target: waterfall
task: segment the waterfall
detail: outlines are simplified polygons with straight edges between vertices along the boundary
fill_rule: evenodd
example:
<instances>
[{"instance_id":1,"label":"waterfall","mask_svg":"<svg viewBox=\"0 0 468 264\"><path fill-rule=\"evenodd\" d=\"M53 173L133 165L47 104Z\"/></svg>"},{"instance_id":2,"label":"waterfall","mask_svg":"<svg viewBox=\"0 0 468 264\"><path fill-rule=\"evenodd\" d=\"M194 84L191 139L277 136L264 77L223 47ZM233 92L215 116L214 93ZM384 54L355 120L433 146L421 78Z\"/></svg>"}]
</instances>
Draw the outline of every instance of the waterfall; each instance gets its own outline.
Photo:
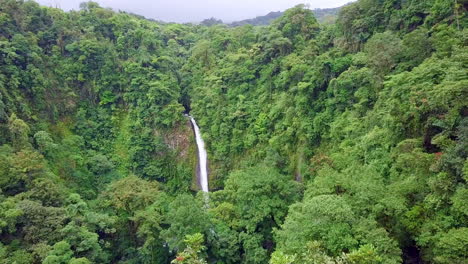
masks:
<instances>
[{"instance_id":1,"label":"waterfall","mask_svg":"<svg viewBox=\"0 0 468 264\"><path fill-rule=\"evenodd\" d=\"M208 181L207 155L204 142L201 136L200 130L195 120L192 116L189 116L190 119L194 129L196 140L198 151L199 171L200 169L199 178L200 184L203 192L209 192Z\"/></svg>"}]
</instances>

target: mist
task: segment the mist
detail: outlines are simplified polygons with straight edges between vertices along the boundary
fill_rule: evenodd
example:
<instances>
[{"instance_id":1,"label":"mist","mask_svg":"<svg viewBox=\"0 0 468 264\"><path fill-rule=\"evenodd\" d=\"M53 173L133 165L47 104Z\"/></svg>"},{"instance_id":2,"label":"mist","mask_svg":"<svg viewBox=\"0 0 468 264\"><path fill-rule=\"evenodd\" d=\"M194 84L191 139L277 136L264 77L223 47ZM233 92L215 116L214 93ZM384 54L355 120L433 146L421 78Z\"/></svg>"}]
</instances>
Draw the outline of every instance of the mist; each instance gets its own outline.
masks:
<instances>
[{"instance_id":1,"label":"mist","mask_svg":"<svg viewBox=\"0 0 468 264\"><path fill-rule=\"evenodd\" d=\"M115 10L120 10L142 15L148 18L169 22L177 22L181 23L190 22L198 22L213 17L221 19L225 22L230 22L244 19L253 18L257 16L264 15L272 11L283 11L298 4L308 4L312 9L317 8L329 8L341 6L353 0L251 0L173 0L169 1L165 0L94 0L104 7L111 8ZM35 1L45 6L58 7L67 11L79 9L79 5L84 0L37 0Z\"/></svg>"}]
</instances>

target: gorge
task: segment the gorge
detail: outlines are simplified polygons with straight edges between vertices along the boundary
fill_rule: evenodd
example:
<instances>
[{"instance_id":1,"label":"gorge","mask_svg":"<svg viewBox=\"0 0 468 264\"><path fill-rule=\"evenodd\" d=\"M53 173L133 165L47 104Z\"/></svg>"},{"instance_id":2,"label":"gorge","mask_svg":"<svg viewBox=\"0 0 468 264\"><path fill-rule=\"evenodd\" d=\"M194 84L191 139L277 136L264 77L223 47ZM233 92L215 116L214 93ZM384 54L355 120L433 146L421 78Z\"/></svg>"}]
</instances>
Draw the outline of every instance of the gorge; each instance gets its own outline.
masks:
<instances>
[{"instance_id":1,"label":"gorge","mask_svg":"<svg viewBox=\"0 0 468 264\"><path fill-rule=\"evenodd\" d=\"M81 3L79 10L67 12L25 0L0 0L0 264L111 264L323 264L465 264L468 256L468 30L467 0L358 0L331 12L323 24L306 5L293 6L267 25L230 26L214 23L190 24L164 23L121 11L103 8L94 2ZM152 1L151 7L157 8L159 1Z\"/></svg>"}]
</instances>

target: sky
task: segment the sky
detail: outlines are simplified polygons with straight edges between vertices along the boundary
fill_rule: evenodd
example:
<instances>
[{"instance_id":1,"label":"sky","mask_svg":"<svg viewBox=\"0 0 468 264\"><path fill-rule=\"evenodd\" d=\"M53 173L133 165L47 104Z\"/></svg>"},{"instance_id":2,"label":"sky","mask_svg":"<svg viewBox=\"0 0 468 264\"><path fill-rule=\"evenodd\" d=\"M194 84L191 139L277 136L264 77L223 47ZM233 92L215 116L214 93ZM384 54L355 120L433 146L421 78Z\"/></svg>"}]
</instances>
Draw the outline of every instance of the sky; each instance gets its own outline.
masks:
<instances>
[{"instance_id":1,"label":"sky","mask_svg":"<svg viewBox=\"0 0 468 264\"><path fill-rule=\"evenodd\" d=\"M252 18L257 16L264 15L272 11L283 11L300 3L309 4L312 9L317 8L328 8L341 6L353 0L129 0L93 0L98 3L103 7L109 7L118 10L122 10L158 20L169 22L177 22L181 23L188 22L198 22L204 19L213 17L221 19L225 22L229 22ZM67 11L73 9L78 10L80 3L87 0L34 0L45 6L59 7Z\"/></svg>"}]
</instances>

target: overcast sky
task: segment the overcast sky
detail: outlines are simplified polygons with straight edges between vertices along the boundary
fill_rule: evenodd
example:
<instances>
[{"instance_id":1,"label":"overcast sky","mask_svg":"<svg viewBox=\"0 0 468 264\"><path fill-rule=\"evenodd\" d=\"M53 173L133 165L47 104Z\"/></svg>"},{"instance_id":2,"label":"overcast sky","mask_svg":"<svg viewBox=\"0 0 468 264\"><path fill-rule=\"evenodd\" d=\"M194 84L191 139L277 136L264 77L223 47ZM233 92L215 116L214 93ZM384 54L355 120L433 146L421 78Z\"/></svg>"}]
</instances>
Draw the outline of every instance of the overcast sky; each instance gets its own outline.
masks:
<instances>
[{"instance_id":1,"label":"overcast sky","mask_svg":"<svg viewBox=\"0 0 468 264\"><path fill-rule=\"evenodd\" d=\"M311 8L324 8L337 7L352 1L353 0L93 0L98 3L103 7L110 7L116 10L122 10L145 16L145 17L170 22L198 22L204 19L214 17L221 19L226 22L230 22L249 18L253 18L260 15L264 15L272 11L281 11L301 3L309 4ZM48 6L59 7L65 10L75 9L79 9L79 4L85 0L34 0L41 4Z\"/></svg>"}]
</instances>

